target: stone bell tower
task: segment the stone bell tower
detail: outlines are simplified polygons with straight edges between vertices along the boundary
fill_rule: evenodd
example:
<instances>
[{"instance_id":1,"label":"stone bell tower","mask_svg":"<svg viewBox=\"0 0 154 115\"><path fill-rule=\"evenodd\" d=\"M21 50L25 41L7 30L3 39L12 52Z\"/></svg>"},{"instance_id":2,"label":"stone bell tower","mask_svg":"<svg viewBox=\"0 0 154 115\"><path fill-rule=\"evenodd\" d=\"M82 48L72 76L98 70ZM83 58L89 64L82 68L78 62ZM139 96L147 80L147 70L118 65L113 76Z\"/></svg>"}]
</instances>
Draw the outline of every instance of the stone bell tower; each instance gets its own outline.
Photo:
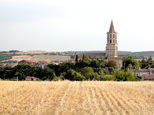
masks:
<instances>
[{"instance_id":1,"label":"stone bell tower","mask_svg":"<svg viewBox=\"0 0 154 115\"><path fill-rule=\"evenodd\" d=\"M107 31L107 37L106 52L106 56L117 57L118 57L118 49L117 38L117 34L114 29L113 21L111 21L111 23L110 28L108 33Z\"/></svg>"}]
</instances>

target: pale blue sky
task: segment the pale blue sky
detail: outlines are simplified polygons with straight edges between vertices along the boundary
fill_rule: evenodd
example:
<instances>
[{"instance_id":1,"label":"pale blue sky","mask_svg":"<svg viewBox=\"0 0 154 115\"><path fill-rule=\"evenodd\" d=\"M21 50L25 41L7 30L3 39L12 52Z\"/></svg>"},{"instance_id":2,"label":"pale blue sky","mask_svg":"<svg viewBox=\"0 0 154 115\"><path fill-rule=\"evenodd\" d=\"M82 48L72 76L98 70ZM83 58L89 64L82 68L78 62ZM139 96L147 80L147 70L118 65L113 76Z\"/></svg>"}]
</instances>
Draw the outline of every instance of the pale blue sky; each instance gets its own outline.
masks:
<instances>
[{"instance_id":1,"label":"pale blue sky","mask_svg":"<svg viewBox=\"0 0 154 115\"><path fill-rule=\"evenodd\" d=\"M0 41L1 39L0 51L7 50L16 50L25 51L34 50L57 51L74 51L105 50L106 44L107 39L106 34L109 30L111 19L113 19L115 30L118 34L118 47L119 51L154 51L154 44L153 46L154 38L154 4L153 0L102 0L0 0Z\"/></svg>"}]
</instances>

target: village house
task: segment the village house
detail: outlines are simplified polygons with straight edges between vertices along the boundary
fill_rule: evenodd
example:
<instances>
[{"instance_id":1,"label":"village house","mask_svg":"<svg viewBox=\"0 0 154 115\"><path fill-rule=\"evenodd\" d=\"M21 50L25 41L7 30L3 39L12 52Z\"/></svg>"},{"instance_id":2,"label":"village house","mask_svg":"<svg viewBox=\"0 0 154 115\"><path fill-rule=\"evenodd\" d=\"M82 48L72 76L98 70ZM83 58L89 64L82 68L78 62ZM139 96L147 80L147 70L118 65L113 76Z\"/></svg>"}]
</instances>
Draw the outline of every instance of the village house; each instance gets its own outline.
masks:
<instances>
[{"instance_id":1,"label":"village house","mask_svg":"<svg viewBox=\"0 0 154 115\"><path fill-rule=\"evenodd\" d=\"M138 75L142 76L144 74L154 74L154 68L149 68L147 69L134 69L133 72L134 75Z\"/></svg>"},{"instance_id":2,"label":"village house","mask_svg":"<svg viewBox=\"0 0 154 115\"><path fill-rule=\"evenodd\" d=\"M6 63L4 67L11 67L12 68L16 66L17 65L19 64L17 63Z\"/></svg>"},{"instance_id":3,"label":"village house","mask_svg":"<svg viewBox=\"0 0 154 115\"><path fill-rule=\"evenodd\" d=\"M0 67L4 67L4 64L2 63L1 62Z\"/></svg>"},{"instance_id":4,"label":"village house","mask_svg":"<svg viewBox=\"0 0 154 115\"><path fill-rule=\"evenodd\" d=\"M147 69L134 69L133 72L134 75L138 75L142 76L142 80L141 78L142 81L146 80L150 80L154 77L151 76L154 76L154 68L149 68Z\"/></svg>"},{"instance_id":5,"label":"village house","mask_svg":"<svg viewBox=\"0 0 154 115\"><path fill-rule=\"evenodd\" d=\"M34 65L38 62L35 61L27 60L21 60L21 61L17 63L19 64L29 64Z\"/></svg>"},{"instance_id":6,"label":"village house","mask_svg":"<svg viewBox=\"0 0 154 115\"><path fill-rule=\"evenodd\" d=\"M150 81L154 80L154 74L143 74L142 77L142 79L140 80L145 81Z\"/></svg>"},{"instance_id":7,"label":"village house","mask_svg":"<svg viewBox=\"0 0 154 115\"><path fill-rule=\"evenodd\" d=\"M27 81L35 81L39 78L32 76L28 76L24 79Z\"/></svg>"},{"instance_id":8,"label":"village house","mask_svg":"<svg viewBox=\"0 0 154 115\"><path fill-rule=\"evenodd\" d=\"M42 68L43 70L46 66L47 67L48 64L50 64L46 61L39 61L36 63L34 64Z\"/></svg>"},{"instance_id":9,"label":"village house","mask_svg":"<svg viewBox=\"0 0 154 115\"><path fill-rule=\"evenodd\" d=\"M0 67L11 67L12 68L16 66L17 65L19 64L17 63L2 63L4 64L0 64Z\"/></svg>"}]
</instances>

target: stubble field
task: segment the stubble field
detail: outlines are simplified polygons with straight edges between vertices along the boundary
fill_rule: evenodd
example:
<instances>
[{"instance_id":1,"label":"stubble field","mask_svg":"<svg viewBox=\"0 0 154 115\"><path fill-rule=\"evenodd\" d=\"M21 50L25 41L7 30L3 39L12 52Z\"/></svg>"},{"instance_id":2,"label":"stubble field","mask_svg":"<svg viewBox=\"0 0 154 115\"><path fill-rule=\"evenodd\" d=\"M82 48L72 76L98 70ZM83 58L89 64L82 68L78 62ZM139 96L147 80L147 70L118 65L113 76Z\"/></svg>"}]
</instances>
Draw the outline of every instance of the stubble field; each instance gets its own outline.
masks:
<instances>
[{"instance_id":1,"label":"stubble field","mask_svg":"<svg viewBox=\"0 0 154 115\"><path fill-rule=\"evenodd\" d=\"M3 115L11 114L14 115L20 114L27 115L67 115L86 115L84 114L93 115L126 115L124 114L133 115L154 115L154 82L109 82L95 81L73 82L69 81L45 82L40 82L22 81L18 82L4 81L0 81L0 114Z\"/></svg>"}]
</instances>

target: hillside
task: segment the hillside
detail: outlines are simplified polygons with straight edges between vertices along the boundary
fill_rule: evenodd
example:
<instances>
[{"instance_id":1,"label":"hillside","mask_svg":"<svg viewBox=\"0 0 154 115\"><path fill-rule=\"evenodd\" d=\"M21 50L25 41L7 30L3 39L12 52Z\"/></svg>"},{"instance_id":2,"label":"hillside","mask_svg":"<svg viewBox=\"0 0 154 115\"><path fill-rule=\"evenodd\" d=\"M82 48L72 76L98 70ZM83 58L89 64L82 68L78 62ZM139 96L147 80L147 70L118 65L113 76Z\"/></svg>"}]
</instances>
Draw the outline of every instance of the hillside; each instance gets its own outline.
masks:
<instances>
[{"instance_id":1,"label":"hillside","mask_svg":"<svg viewBox=\"0 0 154 115\"><path fill-rule=\"evenodd\" d=\"M45 60L54 61L52 60L61 61L70 60L70 55L66 54L65 54L62 52L53 52L39 51L40 52L36 51L26 51L22 52L0 52L0 60L1 64L3 62L11 62L15 61L16 62L20 61L24 59L33 60Z\"/></svg>"},{"instance_id":2,"label":"hillside","mask_svg":"<svg viewBox=\"0 0 154 115\"><path fill-rule=\"evenodd\" d=\"M73 51L59 52L47 51L49 52L45 51L18 51L15 50L11 51L1 51L0 54L0 61L1 63L5 61L8 62L6 61L10 61L14 62L13 61L17 62L23 59L36 60L40 59L49 60L53 60L62 61L69 60L71 55L74 55L75 53L79 54L77 53L105 53L105 51ZM133 59L142 59L147 57L154 56L154 51L147 51L139 52L123 51L118 51L118 55L124 57L122 56L127 56L131 55L135 58Z\"/></svg>"},{"instance_id":3,"label":"hillside","mask_svg":"<svg viewBox=\"0 0 154 115\"><path fill-rule=\"evenodd\" d=\"M0 108L0 114L6 115L9 114L15 115L18 114L27 115L31 114L44 115L83 115L87 114L94 115L148 115L153 115L154 111L154 82L111 82L89 81L78 82L78 81L73 82L69 81L45 82L34 82L28 81L30 82L24 81L18 82L4 81L0 81L0 93L1 91L0 100L1 105Z\"/></svg>"}]
</instances>

